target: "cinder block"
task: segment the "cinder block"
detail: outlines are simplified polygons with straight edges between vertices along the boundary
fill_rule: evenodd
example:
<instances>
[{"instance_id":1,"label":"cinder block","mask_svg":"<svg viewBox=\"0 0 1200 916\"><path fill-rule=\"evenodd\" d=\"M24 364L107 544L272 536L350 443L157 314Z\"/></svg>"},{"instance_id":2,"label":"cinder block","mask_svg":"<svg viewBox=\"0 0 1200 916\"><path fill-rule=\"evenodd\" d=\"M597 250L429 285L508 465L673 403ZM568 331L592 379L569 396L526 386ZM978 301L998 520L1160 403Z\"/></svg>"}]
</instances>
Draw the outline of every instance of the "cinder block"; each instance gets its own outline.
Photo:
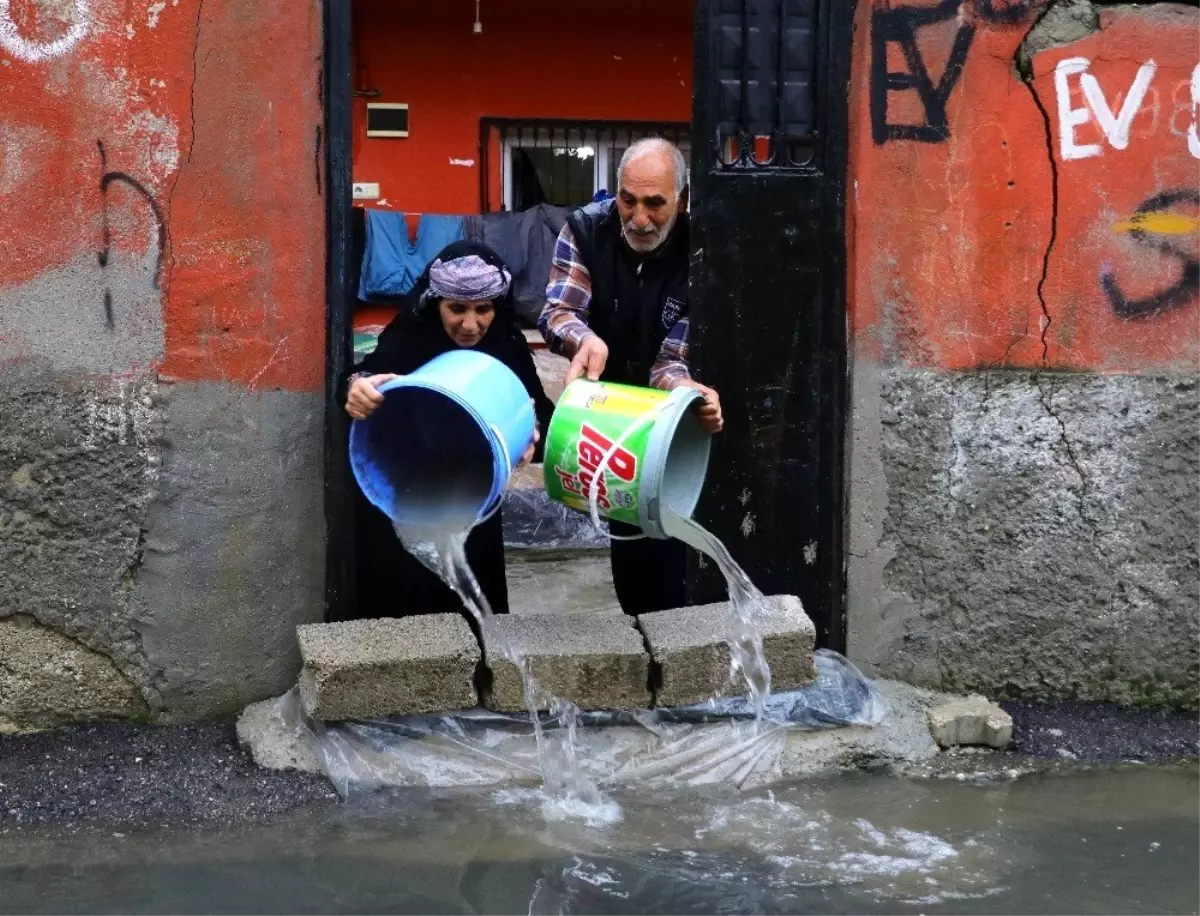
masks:
<instances>
[{"instance_id":1,"label":"cinder block","mask_svg":"<svg viewBox=\"0 0 1200 916\"><path fill-rule=\"evenodd\" d=\"M1011 716L999 706L978 695L971 695L965 698L953 700L929 711L930 731L935 741L943 748L961 745L976 745L999 749L1007 746L1012 740L1013 722Z\"/></svg>"},{"instance_id":2,"label":"cinder block","mask_svg":"<svg viewBox=\"0 0 1200 916\"><path fill-rule=\"evenodd\" d=\"M648 686L649 662L641 633L634 627L634 619L623 614L605 612L592 614L532 615L502 615L494 618L498 634L527 661L539 688L538 709L548 708L549 694L572 702L582 709L614 709L647 708L652 704ZM508 712L526 710L521 674L515 664L500 655L499 647L489 646L487 663L492 675L491 693L484 701L489 709Z\"/></svg>"},{"instance_id":3,"label":"cinder block","mask_svg":"<svg viewBox=\"0 0 1200 916\"><path fill-rule=\"evenodd\" d=\"M655 702L660 707L688 706L715 697L742 695L745 691L743 683L730 681L730 653L728 645L732 611L728 601L715 604L675 609L642 615L638 619L638 626L645 635L655 669ZM763 640L764 655L771 670L773 691L793 689L811 682L816 675L813 657L816 630L795 596L770 596L755 619Z\"/></svg>"},{"instance_id":4,"label":"cinder block","mask_svg":"<svg viewBox=\"0 0 1200 916\"><path fill-rule=\"evenodd\" d=\"M362 719L396 715L424 714L474 707L478 702L473 678L482 653L466 620L459 614L436 614L394 619L359 620L332 624L299 625L297 632L303 664L299 685L305 713L318 720Z\"/></svg>"}]
</instances>

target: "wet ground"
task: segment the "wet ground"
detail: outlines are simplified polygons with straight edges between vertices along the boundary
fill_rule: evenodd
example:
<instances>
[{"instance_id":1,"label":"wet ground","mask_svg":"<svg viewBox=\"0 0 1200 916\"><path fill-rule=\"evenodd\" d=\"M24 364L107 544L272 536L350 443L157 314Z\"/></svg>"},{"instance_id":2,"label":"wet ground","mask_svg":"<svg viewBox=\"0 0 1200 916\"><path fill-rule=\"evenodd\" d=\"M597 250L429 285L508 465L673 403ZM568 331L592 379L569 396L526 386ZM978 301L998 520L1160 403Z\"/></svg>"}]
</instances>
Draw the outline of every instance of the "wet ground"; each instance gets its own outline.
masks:
<instances>
[{"instance_id":1,"label":"wet ground","mask_svg":"<svg viewBox=\"0 0 1200 916\"><path fill-rule=\"evenodd\" d=\"M51 825L72 831L94 824L117 827L174 827L248 822L271 818L294 810L336 805L336 796L325 779L292 771L269 771L258 768L238 743L233 725L159 726L114 724L70 726L46 733L0 736L0 835L19 833L35 825ZM1200 723L1194 714L1123 709L1099 704L1069 704L1050 706L1004 702L1014 719L1014 742L1010 751L984 754L987 769L1006 770L1030 758L1072 764L1100 764L1118 761L1163 762L1200 755Z\"/></svg>"},{"instance_id":2,"label":"wet ground","mask_svg":"<svg viewBox=\"0 0 1200 916\"><path fill-rule=\"evenodd\" d=\"M239 746L233 725L162 726L111 724L67 727L35 734L0 736L0 836L38 825L51 825L71 831L98 824L129 828L159 828L239 823L269 818L300 808L335 804L338 797L324 778L292 771L282 772L260 769Z\"/></svg>"},{"instance_id":3,"label":"wet ground","mask_svg":"<svg viewBox=\"0 0 1200 916\"><path fill-rule=\"evenodd\" d=\"M1195 913L1198 900L1198 769L1188 766L1137 766L1029 775L1015 780L961 782L860 773L742 793L718 787L649 796L620 795L621 820L600 825L545 817L536 791L407 792L252 824L197 830L86 830L73 834L35 828L0 837L0 913L146 912L647 913Z\"/></svg>"},{"instance_id":4,"label":"wet ground","mask_svg":"<svg viewBox=\"0 0 1200 916\"><path fill-rule=\"evenodd\" d=\"M515 614L579 613L620 610L613 586L608 550L508 549L505 554L510 607Z\"/></svg>"}]
</instances>

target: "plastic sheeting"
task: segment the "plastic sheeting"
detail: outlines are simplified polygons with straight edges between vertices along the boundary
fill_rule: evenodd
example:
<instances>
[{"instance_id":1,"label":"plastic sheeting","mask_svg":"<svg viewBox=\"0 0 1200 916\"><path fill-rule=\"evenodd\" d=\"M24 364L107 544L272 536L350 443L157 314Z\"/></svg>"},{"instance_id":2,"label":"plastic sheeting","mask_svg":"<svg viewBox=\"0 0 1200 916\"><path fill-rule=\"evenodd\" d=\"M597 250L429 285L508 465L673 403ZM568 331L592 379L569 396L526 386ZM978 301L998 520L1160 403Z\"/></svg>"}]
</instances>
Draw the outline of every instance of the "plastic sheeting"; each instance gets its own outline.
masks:
<instances>
[{"instance_id":1,"label":"plastic sheeting","mask_svg":"<svg viewBox=\"0 0 1200 916\"><path fill-rule=\"evenodd\" d=\"M504 542L507 547L520 548L530 547L568 549L593 548L607 548L608 540L605 530L597 530L589 517L549 498L544 489L510 489L505 494L503 502L503 520Z\"/></svg>"},{"instance_id":2,"label":"plastic sheeting","mask_svg":"<svg viewBox=\"0 0 1200 916\"><path fill-rule=\"evenodd\" d=\"M871 683L848 660L835 653L820 649L816 654L817 680L803 688L770 695L763 723L756 723L745 698L714 700L688 708L582 713L576 732L575 757L585 776L600 786L624 783L690 785L758 782L775 768L790 732L856 725L873 727L883 719L887 705ZM541 783L542 776L533 729L528 714L503 714L477 709L442 715L331 723L307 719L295 690L279 699L277 713L297 738L306 742L341 795L393 786L451 787ZM563 723L543 716L547 741L564 738Z\"/></svg>"}]
</instances>

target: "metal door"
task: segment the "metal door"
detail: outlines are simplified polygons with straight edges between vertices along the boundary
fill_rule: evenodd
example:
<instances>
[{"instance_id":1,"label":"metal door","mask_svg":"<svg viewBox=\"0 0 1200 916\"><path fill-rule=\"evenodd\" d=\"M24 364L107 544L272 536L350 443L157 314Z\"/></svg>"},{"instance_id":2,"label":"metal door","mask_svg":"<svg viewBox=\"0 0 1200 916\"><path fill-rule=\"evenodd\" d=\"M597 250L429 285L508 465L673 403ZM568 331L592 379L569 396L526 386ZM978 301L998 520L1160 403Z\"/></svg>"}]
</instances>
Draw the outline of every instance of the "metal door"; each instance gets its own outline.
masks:
<instances>
[{"instance_id":1,"label":"metal door","mask_svg":"<svg viewBox=\"0 0 1200 916\"><path fill-rule=\"evenodd\" d=\"M847 102L853 9L851 0L698 0L695 30L695 93L692 132L692 241L690 287L693 363L697 377L721 392L727 429L717 438L701 513L763 592L797 594L817 626L819 644L844 650L843 445L846 390L845 227L844 223ZM696 601L723 599L725 587L713 570L694 566L689 586Z\"/></svg>"}]
</instances>

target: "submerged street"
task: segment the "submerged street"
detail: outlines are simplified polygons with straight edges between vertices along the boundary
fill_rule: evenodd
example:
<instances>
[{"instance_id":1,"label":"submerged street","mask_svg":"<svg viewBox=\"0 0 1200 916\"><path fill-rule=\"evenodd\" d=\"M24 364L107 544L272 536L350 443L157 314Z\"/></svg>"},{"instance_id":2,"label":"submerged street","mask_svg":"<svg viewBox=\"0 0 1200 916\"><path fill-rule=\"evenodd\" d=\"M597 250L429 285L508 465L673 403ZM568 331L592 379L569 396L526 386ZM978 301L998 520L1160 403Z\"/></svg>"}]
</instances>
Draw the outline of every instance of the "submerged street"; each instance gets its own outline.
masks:
<instances>
[{"instance_id":1,"label":"submerged street","mask_svg":"<svg viewBox=\"0 0 1200 916\"><path fill-rule=\"evenodd\" d=\"M187 829L113 829L97 824L70 834L51 827L0 834L0 913L316 913L320 912L499 913L759 912L764 913L1194 913L1198 898L1197 767L1188 764L1049 771L1020 776L908 778L863 772L740 794L724 788L653 795L620 794L621 821L604 824L544 819L536 790L402 792L289 815L266 823Z\"/></svg>"}]
</instances>

